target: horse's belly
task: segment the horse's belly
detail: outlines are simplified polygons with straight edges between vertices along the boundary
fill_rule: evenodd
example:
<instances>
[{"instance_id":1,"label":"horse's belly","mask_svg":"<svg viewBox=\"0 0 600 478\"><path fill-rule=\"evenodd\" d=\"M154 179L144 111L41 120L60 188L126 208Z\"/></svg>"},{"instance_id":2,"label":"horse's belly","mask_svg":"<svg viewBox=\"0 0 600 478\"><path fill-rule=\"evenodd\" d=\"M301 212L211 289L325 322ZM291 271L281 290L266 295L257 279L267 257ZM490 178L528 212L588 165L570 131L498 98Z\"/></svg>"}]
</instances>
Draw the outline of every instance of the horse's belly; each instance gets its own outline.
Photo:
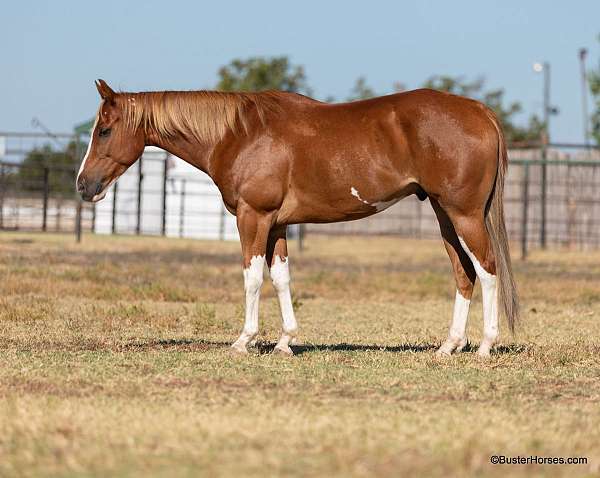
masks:
<instances>
[{"instance_id":1,"label":"horse's belly","mask_svg":"<svg viewBox=\"0 0 600 478\"><path fill-rule=\"evenodd\" d=\"M280 221L289 223L314 222L322 223L346 221L360 219L383 211L409 195L414 194L418 186L412 182L392 189L382 189L382 193L375 193L372 187L370 192L365 188L360 189L351 184L343 188L337 188L333 195L330 190L327 194L322 191L298 191L286 199L279 213Z\"/></svg>"}]
</instances>

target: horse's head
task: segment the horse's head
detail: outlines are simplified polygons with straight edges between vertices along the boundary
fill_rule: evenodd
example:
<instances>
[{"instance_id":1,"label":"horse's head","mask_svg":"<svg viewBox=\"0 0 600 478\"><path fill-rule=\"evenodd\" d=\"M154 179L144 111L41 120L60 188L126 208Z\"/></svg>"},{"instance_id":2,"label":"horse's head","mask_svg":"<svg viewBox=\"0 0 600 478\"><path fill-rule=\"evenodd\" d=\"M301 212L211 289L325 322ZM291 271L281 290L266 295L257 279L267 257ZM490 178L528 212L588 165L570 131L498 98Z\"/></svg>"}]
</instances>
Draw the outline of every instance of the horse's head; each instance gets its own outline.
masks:
<instances>
[{"instance_id":1,"label":"horse's head","mask_svg":"<svg viewBox=\"0 0 600 478\"><path fill-rule=\"evenodd\" d=\"M76 188L84 200L95 202L103 199L109 186L133 164L142 155L145 144L145 136L141 127L135 130L128 124L124 116L124 101L136 101L131 98L125 98L112 90L107 83L102 80L98 80L95 84L102 99L95 121L87 151L80 167L76 182Z\"/></svg>"}]
</instances>

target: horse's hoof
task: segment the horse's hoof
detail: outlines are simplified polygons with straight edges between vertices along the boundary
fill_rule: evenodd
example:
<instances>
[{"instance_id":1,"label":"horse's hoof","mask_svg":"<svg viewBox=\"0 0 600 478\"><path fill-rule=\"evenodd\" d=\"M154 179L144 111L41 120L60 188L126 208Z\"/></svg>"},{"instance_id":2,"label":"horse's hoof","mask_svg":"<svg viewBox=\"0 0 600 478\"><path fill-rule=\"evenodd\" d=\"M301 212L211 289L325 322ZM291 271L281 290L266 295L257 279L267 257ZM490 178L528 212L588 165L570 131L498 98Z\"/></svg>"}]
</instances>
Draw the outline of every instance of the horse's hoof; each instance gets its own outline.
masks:
<instances>
[{"instance_id":1,"label":"horse's hoof","mask_svg":"<svg viewBox=\"0 0 600 478\"><path fill-rule=\"evenodd\" d=\"M467 338L463 338L457 347L455 351L457 353L458 353L462 352L465 347L466 347L468 343L468 339Z\"/></svg>"},{"instance_id":2,"label":"horse's hoof","mask_svg":"<svg viewBox=\"0 0 600 478\"><path fill-rule=\"evenodd\" d=\"M230 348L229 350L231 354L236 355L248 355L248 351L245 346L244 346L237 344L233 344Z\"/></svg>"},{"instance_id":3,"label":"horse's hoof","mask_svg":"<svg viewBox=\"0 0 600 478\"><path fill-rule=\"evenodd\" d=\"M449 339L447 339L438 349L436 352L436 356L440 358L445 358L450 357L457 347L457 345L456 341Z\"/></svg>"},{"instance_id":4,"label":"horse's hoof","mask_svg":"<svg viewBox=\"0 0 600 478\"><path fill-rule=\"evenodd\" d=\"M435 357L439 359L447 359L451 357L451 352L446 351L448 350L442 350L444 349L440 348L435 352Z\"/></svg>"},{"instance_id":5,"label":"horse's hoof","mask_svg":"<svg viewBox=\"0 0 600 478\"><path fill-rule=\"evenodd\" d=\"M488 360L492 357L491 356L489 349L485 349L483 350L480 349L477 351L477 355L479 359L484 360Z\"/></svg>"},{"instance_id":6,"label":"horse's hoof","mask_svg":"<svg viewBox=\"0 0 600 478\"><path fill-rule=\"evenodd\" d=\"M283 347L278 345L279 346L274 347L273 354L285 356L294 356L293 352L289 346Z\"/></svg>"}]
</instances>

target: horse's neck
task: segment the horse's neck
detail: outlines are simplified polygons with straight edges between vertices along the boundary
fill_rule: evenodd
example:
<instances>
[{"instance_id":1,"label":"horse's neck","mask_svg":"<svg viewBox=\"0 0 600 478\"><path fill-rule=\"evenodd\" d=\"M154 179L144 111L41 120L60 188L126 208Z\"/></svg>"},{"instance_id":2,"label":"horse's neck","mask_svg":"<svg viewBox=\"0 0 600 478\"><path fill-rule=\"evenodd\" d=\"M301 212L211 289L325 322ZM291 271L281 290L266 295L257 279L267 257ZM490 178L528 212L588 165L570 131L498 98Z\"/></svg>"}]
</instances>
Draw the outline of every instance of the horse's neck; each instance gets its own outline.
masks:
<instances>
[{"instance_id":1,"label":"horse's neck","mask_svg":"<svg viewBox=\"0 0 600 478\"><path fill-rule=\"evenodd\" d=\"M156 146L180 158L190 164L196 167L205 173L210 175L210 166L209 161L210 155L215 145L207 143L201 143L193 139L188 139L182 134L173 135L172 137L166 138L157 133L149 133L145 145Z\"/></svg>"}]
</instances>

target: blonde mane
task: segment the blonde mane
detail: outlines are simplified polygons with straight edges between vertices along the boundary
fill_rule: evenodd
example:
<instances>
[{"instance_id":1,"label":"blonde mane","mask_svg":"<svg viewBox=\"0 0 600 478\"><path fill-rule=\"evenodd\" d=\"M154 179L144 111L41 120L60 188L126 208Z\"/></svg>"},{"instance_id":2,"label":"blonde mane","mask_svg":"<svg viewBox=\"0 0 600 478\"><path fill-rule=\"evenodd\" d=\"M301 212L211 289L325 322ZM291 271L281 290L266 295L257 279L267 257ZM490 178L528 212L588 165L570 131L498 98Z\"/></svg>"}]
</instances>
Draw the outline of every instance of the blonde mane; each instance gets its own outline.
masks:
<instances>
[{"instance_id":1,"label":"blonde mane","mask_svg":"<svg viewBox=\"0 0 600 478\"><path fill-rule=\"evenodd\" d=\"M166 91L162 92L124 93L118 94L118 101L124 113L125 124L134 131L142 127L145 132L152 130L165 137L171 137L179 133L192 137L201 142L217 142L229 131L239 134L241 125L244 133L248 131L247 115L250 107L254 106L263 124L265 120L265 114L270 111L279 111L279 106L276 100L282 93L277 92L249 93L231 93L212 91L191 91L187 92Z\"/></svg>"}]
</instances>

